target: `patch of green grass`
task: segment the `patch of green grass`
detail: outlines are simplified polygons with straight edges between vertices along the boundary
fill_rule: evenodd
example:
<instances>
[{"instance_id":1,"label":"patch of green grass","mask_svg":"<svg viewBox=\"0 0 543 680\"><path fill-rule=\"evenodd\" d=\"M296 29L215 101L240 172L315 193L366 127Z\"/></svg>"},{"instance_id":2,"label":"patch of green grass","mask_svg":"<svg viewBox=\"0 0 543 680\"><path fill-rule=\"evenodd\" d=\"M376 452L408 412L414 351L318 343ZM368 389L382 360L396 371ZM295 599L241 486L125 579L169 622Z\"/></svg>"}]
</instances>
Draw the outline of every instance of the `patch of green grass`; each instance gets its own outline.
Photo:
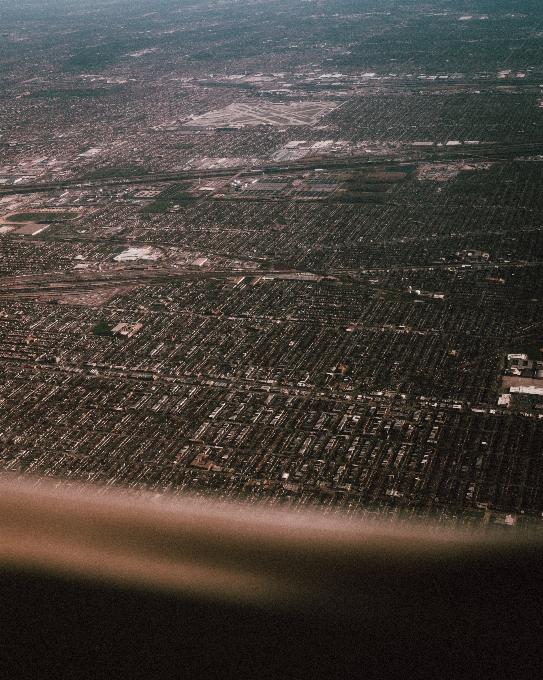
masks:
<instances>
[{"instance_id":1,"label":"patch of green grass","mask_svg":"<svg viewBox=\"0 0 543 680\"><path fill-rule=\"evenodd\" d=\"M118 50L111 46L96 46L82 49L78 51L64 63L65 70L72 71L76 71L91 72L102 69L113 64L120 59L121 55Z\"/></svg>"},{"instance_id":2,"label":"patch of green grass","mask_svg":"<svg viewBox=\"0 0 543 680\"><path fill-rule=\"evenodd\" d=\"M154 201L142 208L141 213L144 214L162 214L167 212L174 205L184 203L195 199L187 189L191 185L187 183L167 186Z\"/></svg>"},{"instance_id":3,"label":"patch of green grass","mask_svg":"<svg viewBox=\"0 0 543 680\"><path fill-rule=\"evenodd\" d=\"M179 190L171 196L171 200L174 202L181 202L186 201L193 200L193 195L188 191L183 190Z\"/></svg>"},{"instance_id":4,"label":"patch of green grass","mask_svg":"<svg viewBox=\"0 0 543 680\"><path fill-rule=\"evenodd\" d=\"M170 200L158 198L149 204L142 208L141 212L144 214L159 214L166 213L173 203Z\"/></svg>"},{"instance_id":5,"label":"patch of green grass","mask_svg":"<svg viewBox=\"0 0 543 680\"><path fill-rule=\"evenodd\" d=\"M495 165L487 170L467 170L460 172L450 185L449 190L452 193L461 195L478 196L491 195L498 190L503 181L507 176L507 169L505 166Z\"/></svg>"},{"instance_id":6,"label":"patch of green grass","mask_svg":"<svg viewBox=\"0 0 543 680\"><path fill-rule=\"evenodd\" d=\"M411 175L417 166L414 165L410 166L390 166L385 168L383 172L390 173L405 173L406 178L410 178Z\"/></svg>"},{"instance_id":7,"label":"patch of green grass","mask_svg":"<svg viewBox=\"0 0 543 680\"><path fill-rule=\"evenodd\" d=\"M191 61L210 61L214 59L214 55L208 52L200 52L192 55L190 58Z\"/></svg>"},{"instance_id":8,"label":"patch of green grass","mask_svg":"<svg viewBox=\"0 0 543 680\"><path fill-rule=\"evenodd\" d=\"M68 212L49 213L39 212L33 213L20 213L12 215L6 218L7 221L19 223L32 222L46 223L63 220L73 219L78 217L78 213Z\"/></svg>"},{"instance_id":9,"label":"patch of green grass","mask_svg":"<svg viewBox=\"0 0 543 680\"><path fill-rule=\"evenodd\" d=\"M346 187L350 192L355 193L388 193L395 186L394 184L378 183L376 182L372 183L368 182L367 184L365 183L356 184L352 186L348 185Z\"/></svg>"},{"instance_id":10,"label":"patch of green grass","mask_svg":"<svg viewBox=\"0 0 543 680\"><path fill-rule=\"evenodd\" d=\"M120 178L120 179L133 177L147 174L147 171L139 167L117 167L111 166L97 169L88 173L84 176L84 179Z\"/></svg>"},{"instance_id":11,"label":"patch of green grass","mask_svg":"<svg viewBox=\"0 0 543 680\"><path fill-rule=\"evenodd\" d=\"M91 329L91 333L95 335L108 335L111 333L111 329L112 325L104 321L101 321Z\"/></svg>"}]
</instances>

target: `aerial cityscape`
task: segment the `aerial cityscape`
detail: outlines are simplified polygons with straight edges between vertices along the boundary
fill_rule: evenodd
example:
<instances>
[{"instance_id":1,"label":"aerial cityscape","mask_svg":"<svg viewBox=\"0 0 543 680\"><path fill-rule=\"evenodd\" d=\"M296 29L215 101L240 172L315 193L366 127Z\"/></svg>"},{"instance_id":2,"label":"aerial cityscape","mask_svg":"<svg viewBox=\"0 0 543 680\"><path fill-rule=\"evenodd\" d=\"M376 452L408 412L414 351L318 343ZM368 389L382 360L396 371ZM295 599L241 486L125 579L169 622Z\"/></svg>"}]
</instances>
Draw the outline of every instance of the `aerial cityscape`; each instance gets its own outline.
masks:
<instances>
[{"instance_id":1,"label":"aerial cityscape","mask_svg":"<svg viewBox=\"0 0 543 680\"><path fill-rule=\"evenodd\" d=\"M491 533L539 531L543 525L543 7L535 0L430 0L424 3L392 0L156 0L37 3L1 3L0 77L0 471L121 487L231 500L402 522L423 521Z\"/></svg>"}]
</instances>

